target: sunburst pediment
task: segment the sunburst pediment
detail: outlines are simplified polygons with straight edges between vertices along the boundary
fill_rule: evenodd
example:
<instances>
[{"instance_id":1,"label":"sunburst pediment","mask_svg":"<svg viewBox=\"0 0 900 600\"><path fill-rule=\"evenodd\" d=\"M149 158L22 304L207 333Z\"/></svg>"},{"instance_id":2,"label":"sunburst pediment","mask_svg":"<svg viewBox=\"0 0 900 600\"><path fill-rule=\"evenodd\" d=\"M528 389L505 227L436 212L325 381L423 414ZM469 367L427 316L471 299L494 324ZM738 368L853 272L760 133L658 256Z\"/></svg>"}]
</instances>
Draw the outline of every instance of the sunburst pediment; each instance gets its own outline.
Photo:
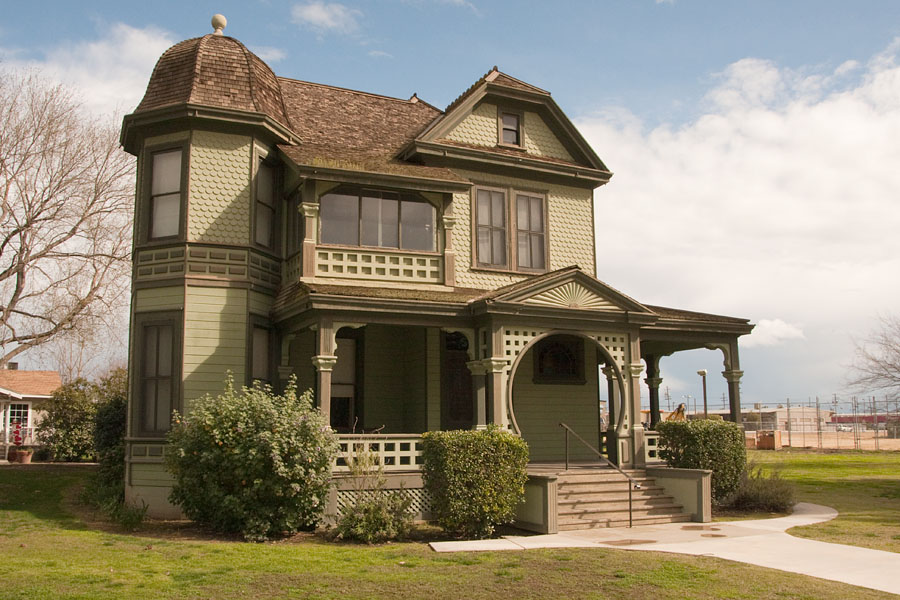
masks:
<instances>
[{"instance_id":1,"label":"sunburst pediment","mask_svg":"<svg viewBox=\"0 0 900 600\"><path fill-rule=\"evenodd\" d=\"M593 291L574 281L571 281L542 292L523 300L524 303L528 304L552 307L611 311L609 310L622 311L621 307Z\"/></svg>"}]
</instances>

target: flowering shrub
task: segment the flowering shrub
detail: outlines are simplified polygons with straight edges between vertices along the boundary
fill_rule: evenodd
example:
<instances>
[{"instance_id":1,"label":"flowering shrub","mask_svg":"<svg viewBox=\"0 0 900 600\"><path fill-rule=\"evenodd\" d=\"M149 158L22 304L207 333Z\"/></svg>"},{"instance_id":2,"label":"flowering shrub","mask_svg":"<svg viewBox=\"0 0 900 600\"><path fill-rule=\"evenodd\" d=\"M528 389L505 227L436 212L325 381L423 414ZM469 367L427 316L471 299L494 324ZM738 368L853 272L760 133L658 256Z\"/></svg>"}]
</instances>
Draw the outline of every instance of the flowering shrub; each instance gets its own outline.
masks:
<instances>
[{"instance_id":1,"label":"flowering shrub","mask_svg":"<svg viewBox=\"0 0 900 600\"><path fill-rule=\"evenodd\" d=\"M337 441L326 419L312 406L310 390L298 396L293 379L283 396L274 394L269 386L257 385L236 391L229 373L224 392L216 397L208 395L191 403L189 414L183 417L176 414L168 439L170 446L166 455L166 466L176 479L169 499L180 507L189 518L225 533L240 533L249 541L262 541L271 537L314 527L323 513L330 485L332 463L337 451Z\"/></svg>"}]
</instances>

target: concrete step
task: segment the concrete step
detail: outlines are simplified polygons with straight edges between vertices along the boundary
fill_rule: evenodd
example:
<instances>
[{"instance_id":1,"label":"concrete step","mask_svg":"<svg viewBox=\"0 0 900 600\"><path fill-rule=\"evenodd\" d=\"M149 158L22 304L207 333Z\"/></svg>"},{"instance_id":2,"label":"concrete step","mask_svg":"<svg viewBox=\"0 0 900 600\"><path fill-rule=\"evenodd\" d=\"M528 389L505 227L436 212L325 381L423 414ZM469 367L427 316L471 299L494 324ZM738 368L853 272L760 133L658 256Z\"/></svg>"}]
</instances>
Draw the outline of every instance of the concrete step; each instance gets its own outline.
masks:
<instances>
[{"instance_id":1,"label":"concrete step","mask_svg":"<svg viewBox=\"0 0 900 600\"><path fill-rule=\"evenodd\" d=\"M616 495L628 496L628 488L622 485L612 485L606 484L590 485L586 485L568 486L569 485L557 487L557 494L558 498L579 498L587 496L596 496L598 497ZM653 496L664 494L665 490L662 486L654 485L642 485L640 489L632 489L631 491L633 496Z\"/></svg>"},{"instance_id":2,"label":"concrete step","mask_svg":"<svg viewBox=\"0 0 900 600\"><path fill-rule=\"evenodd\" d=\"M589 502L559 502L558 507L558 515L571 514L581 514L628 511L628 499L620 499ZM669 509L675 512L680 512L683 507L668 496L664 496L656 498L643 499L633 498L632 503L633 511L656 509Z\"/></svg>"},{"instance_id":3,"label":"concrete step","mask_svg":"<svg viewBox=\"0 0 900 600\"><path fill-rule=\"evenodd\" d=\"M613 516L595 519L560 520L557 528L561 531L566 531L601 528L622 527L628 527L629 523L627 513L622 518L618 516ZM687 522L691 520L691 516L683 513L678 514L664 515L644 515L634 514L632 520L633 526L647 525L668 523Z\"/></svg>"}]
</instances>

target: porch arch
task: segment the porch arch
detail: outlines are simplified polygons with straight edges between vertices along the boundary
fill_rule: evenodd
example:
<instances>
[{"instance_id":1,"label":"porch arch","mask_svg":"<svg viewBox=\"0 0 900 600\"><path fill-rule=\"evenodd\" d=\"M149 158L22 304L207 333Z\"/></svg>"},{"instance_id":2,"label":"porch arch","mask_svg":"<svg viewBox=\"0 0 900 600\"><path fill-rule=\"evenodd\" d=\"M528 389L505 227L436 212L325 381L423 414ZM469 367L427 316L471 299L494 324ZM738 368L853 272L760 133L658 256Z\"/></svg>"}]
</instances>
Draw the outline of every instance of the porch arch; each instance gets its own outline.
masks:
<instances>
[{"instance_id":1,"label":"porch arch","mask_svg":"<svg viewBox=\"0 0 900 600\"><path fill-rule=\"evenodd\" d=\"M614 410L616 417L616 423L615 432L620 433L624 426L626 398L624 378L621 370L610 353L600 341L582 332L562 330L553 330L541 334L529 341L516 356L512 364L507 381L507 409L510 421L516 434L521 436L522 434L516 418L514 406L514 384L516 375L522 360L537 343L546 338L559 335L582 338L593 343L608 366L612 369L617 381L618 393L618 398L610 398L610 403L615 403Z\"/></svg>"}]
</instances>

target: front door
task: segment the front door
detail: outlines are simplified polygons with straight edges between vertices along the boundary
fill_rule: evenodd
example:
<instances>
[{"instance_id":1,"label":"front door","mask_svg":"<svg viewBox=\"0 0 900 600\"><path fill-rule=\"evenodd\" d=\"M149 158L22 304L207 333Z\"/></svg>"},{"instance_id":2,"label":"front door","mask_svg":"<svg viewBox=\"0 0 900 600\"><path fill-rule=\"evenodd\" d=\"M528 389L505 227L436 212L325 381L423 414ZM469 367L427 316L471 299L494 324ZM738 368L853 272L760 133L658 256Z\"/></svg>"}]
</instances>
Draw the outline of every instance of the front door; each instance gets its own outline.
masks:
<instances>
[{"instance_id":1,"label":"front door","mask_svg":"<svg viewBox=\"0 0 900 600\"><path fill-rule=\"evenodd\" d=\"M466 364L468 360L468 341L464 335L456 332L442 333L441 380L441 430L472 429L475 414L472 376Z\"/></svg>"}]
</instances>

